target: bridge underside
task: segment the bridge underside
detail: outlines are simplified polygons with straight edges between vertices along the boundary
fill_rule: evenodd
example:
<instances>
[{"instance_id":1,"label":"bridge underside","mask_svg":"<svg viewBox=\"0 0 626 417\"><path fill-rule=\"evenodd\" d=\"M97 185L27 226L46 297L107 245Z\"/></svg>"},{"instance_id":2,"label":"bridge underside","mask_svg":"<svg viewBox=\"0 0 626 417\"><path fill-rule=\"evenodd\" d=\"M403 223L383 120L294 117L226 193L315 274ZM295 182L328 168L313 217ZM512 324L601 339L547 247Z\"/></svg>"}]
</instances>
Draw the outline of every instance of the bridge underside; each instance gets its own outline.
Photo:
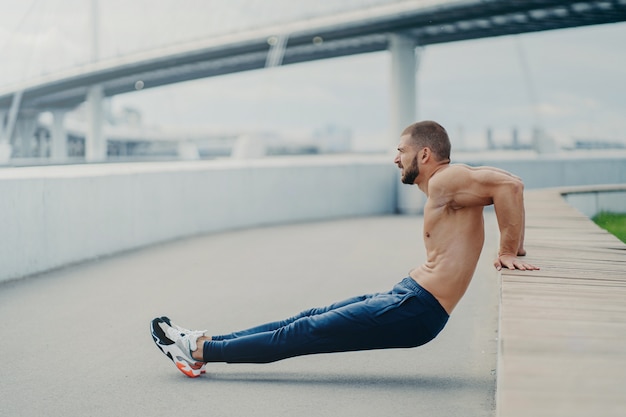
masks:
<instances>
[{"instance_id":1,"label":"bridge underside","mask_svg":"<svg viewBox=\"0 0 626 417\"><path fill-rule=\"evenodd\" d=\"M390 46L389 34L393 33L414 39L417 45L426 45L507 35L626 21L626 0L596 1L531 0L523 1L473 0L426 7L405 8L378 14L361 14L331 21L320 19L299 26L290 25L244 36L225 37L182 50L146 58L130 57L85 67L80 73L60 74L56 78L27 85L22 88L21 107L35 109L72 108L84 101L90 86L97 84L101 86L105 97L134 91L139 80L143 89L179 82L262 68L266 66L268 54L272 48L268 39L272 34L286 37L281 61L283 65L357 54L387 50ZM16 89L0 93L0 109L9 108Z\"/></svg>"}]
</instances>

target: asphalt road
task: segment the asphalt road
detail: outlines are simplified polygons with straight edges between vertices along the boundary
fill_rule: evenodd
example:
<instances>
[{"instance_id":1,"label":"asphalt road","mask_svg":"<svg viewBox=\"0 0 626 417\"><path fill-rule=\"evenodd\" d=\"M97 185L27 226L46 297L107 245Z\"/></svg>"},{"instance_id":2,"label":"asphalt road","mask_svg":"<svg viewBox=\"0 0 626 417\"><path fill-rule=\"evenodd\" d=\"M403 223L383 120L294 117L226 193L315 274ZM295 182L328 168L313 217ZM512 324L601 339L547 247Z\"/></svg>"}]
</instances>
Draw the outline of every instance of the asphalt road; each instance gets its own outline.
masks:
<instances>
[{"instance_id":1,"label":"asphalt road","mask_svg":"<svg viewBox=\"0 0 626 417\"><path fill-rule=\"evenodd\" d=\"M262 365L209 364L207 375L192 380L184 376L154 346L148 329L151 318L165 314L188 328L205 328L219 334L286 317L310 307L318 306L359 294L386 291L407 275L408 270L424 261L420 216L391 216L361 218L234 231L191 238L114 256L11 282L0 284L0 358L0 416L360 416L493 416L497 341L498 293L497 274L491 265L497 242L495 217L486 214L487 238L479 266L470 288L438 338L420 348L315 355Z\"/></svg>"}]
</instances>

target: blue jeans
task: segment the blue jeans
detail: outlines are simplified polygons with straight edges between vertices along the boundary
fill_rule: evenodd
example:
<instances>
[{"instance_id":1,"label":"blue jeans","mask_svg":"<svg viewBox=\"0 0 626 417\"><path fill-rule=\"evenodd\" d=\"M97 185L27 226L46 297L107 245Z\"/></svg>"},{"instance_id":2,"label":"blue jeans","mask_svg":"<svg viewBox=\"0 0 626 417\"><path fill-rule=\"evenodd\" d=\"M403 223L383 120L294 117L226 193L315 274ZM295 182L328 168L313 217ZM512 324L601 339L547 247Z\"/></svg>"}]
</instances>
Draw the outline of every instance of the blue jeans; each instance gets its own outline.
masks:
<instances>
[{"instance_id":1,"label":"blue jeans","mask_svg":"<svg viewBox=\"0 0 626 417\"><path fill-rule=\"evenodd\" d=\"M435 338L445 325L449 317L446 311L432 295L408 276L399 283L389 292L372 294L351 298L331 305L327 307L310 309L288 319L263 325L246 330L225 335L213 336L211 341L205 342L203 350L204 362L252 363L267 363L291 357L311 354L391 348L404 348L420 346Z\"/></svg>"}]
</instances>

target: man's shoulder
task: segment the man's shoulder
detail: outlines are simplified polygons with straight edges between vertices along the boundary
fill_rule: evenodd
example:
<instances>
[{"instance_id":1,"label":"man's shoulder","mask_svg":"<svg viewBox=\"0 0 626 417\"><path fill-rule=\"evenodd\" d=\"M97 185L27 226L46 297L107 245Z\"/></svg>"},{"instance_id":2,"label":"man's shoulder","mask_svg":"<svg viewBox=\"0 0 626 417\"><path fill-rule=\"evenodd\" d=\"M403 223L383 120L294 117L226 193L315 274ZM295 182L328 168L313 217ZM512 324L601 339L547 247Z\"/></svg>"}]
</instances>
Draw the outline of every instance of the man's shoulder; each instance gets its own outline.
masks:
<instances>
[{"instance_id":1,"label":"man's shoulder","mask_svg":"<svg viewBox=\"0 0 626 417\"><path fill-rule=\"evenodd\" d=\"M430 179L432 180L429 184L429 197L432 197L436 206L441 206L446 205L451 208L456 210L468 207L473 207L484 206L492 204L491 196L493 189L494 182L492 178L491 170L480 167L473 167L461 164L454 164L441 169Z\"/></svg>"},{"instance_id":2,"label":"man's shoulder","mask_svg":"<svg viewBox=\"0 0 626 417\"><path fill-rule=\"evenodd\" d=\"M445 186L449 183L458 183L469 175L472 169L470 166L462 164L451 164L444 166L437 171L436 174L431 177L430 185L439 186Z\"/></svg>"},{"instance_id":3,"label":"man's shoulder","mask_svg":"<svg viewBox=\"0 0 626 417\"><path fill-rule=\"evenodd\" d=\"M446 167L448 167L448 169L452 169L454 171L468 171L474 169L474 168L469 165L460 163L453 163L455 164L450 164Z\"/></svg>"},{"instance_id":4,"label":"man's shoulder","mask_svg":"<svg viewBox=\"0 0 626 417\"><path fill-rule=\"evenodd\" d=\"M461 164L451 164L441 167L430 179L428 187L429 191L428 194L434 205L439 206L447 205L454 201L458 193L467 188L471 179L471 167Z\"/></svg>"}]
</instances>

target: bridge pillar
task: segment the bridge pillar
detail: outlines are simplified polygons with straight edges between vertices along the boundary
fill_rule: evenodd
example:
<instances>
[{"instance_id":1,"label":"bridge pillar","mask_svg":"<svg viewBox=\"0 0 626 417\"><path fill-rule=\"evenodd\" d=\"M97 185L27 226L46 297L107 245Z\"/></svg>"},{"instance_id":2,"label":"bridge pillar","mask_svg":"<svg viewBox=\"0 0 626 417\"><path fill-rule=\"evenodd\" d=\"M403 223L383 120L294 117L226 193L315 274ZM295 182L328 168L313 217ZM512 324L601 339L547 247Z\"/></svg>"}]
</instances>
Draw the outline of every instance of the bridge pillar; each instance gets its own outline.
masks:
<instances>
[{"instance_id":1,"label":"bridge pillar","mask_svg":"<svg viewBox=\"0 0 626 417\"><path fill-rule=\"evenodd\" d=\"M86 99L87 113L87 128L85 140L85 160L88 162L96 162L105 160L107 155L107 150L106 141L103 134L103 128L104 112L103 105L104 93L102 85L93 85L88 90Z\"/></svg>"},{"instance_id":2,"label":"bridge pillar","mask_svg":"<svg viewBox=\"0 0 626 417\"><path fill-rule=\"evenodd\" d=\"M0 110L0 141L6 140L5 139L5 122L7 118L8 112L7 110L1 109Z\"/></svg>"},{"instance_id":3,"label":"bridge pillar","mask_svg":"<svg viewBox=\"0 0 626 417\"><path fill-rule=\"evenodd\" d=\"M47 158L49 154L50 149L50 142L48 139L46 131L43 129L37 129L35 132L35 137L37 145L37 152L34 156L41 158Z\"/></svg>"},{"instance_id":4,"label":"bridge pillar","mask_svg":"<svg viewBox=\"0 0 626 417\"><path fill-rule=\"evenodd\" d=\"M37 123L39 114L37 111L29 110L26 111L22 110L15 124L15 142L16 154L22 157L30 158L31 157L37 156L33 145L37 128Z\"/></svg>"},{"instance_id":5,"label":"bridge pillar","mask_svg":"<svg viewBox=\"0 0 626 417\"><path fill-rule=\"evenodd\" d=\"M0 164L8 162L12 154L12 147L11 142L13 135L15 125L21 104L23 92L19 91L14 94L8 113L4 114L0 122ZM5 117L6 119L6 126L5 123Z\"/></svg>"},{"instance_id":6,"label":"bridge pillar","mask_svg":"<svg viewBox=\"0 0 626 417\"><path fill-rule=\"evenodd\" d=\"M0 165L5 164L10 160L11 152L12 151L10 143L10 139L6 136L7 134L5 124L8 118L8 110L0 110Z\"/></svg>"},{"instance_id":7,"label":"bridge pillar","mask_svg":"<svg viewBox=\"0 0 626 417\"><path fill-rule=\"evenodd\" d=\"M51 151L50 155L53 160L63 160L67 158L67 133L64 125L64 121L67 110L65 109L56 109L52 111L53 121L51 132Z\"/></svg>"},{"instance_id":8,"label":"bridge pillar","mask_svg":"<svg viewBox=\"0 0 626 417\"><path fill-rule=\"evenodd\" d=\"M416 121L416 82L417 60L416 52L417 42L412 38L399 34L390 34L391 67L391 123L394 154L402 131L406 127ZM401 183L398 178L397 205L397 211L401 213L422 213L425 197L414 187L410 187Z\"/></svg>"},{"instance_id":9,"label":"bridge pillar","mask_svg":"<svg viewBox=\"0 0 626 417\"><path fill-rule=\"evenodd\" d=\"M270 46L266 59L265 67L268 68L279 66L281 65L284 56L286 45L287 45L288 35L283 34L278 36L273 36L268 39L268 43Z\"/></svg>"}]
</instances>

